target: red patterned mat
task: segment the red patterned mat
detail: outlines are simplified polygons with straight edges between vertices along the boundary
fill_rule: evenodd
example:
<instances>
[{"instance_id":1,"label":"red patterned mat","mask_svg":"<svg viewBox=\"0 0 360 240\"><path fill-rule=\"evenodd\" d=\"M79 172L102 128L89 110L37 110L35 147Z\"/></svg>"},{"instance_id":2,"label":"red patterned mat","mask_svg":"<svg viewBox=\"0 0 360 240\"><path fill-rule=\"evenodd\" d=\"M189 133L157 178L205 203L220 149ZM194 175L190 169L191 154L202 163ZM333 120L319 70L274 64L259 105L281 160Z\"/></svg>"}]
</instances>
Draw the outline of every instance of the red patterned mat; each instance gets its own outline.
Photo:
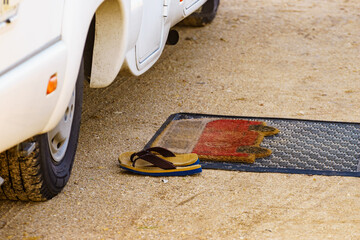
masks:
<instances>
[{"instance_id":1,"label":"red patterned mat","mask_svg":"<svg viewBox=\"0 0 360 240\"><path fill-rule=\"evenodd\" d=\"M184 119L172 121L160 135L153 141L152 146L160 146L178 153L186 153L190 152L197 153L200 159L215 161L239 162L252 163L258 158L269 156L272 153L270 149L259 147L264 137L276 134L280 132L275 128L267 126L265 122L257 121L244 120L204 118L205 119Z\"/></svg>"}]
</instances>

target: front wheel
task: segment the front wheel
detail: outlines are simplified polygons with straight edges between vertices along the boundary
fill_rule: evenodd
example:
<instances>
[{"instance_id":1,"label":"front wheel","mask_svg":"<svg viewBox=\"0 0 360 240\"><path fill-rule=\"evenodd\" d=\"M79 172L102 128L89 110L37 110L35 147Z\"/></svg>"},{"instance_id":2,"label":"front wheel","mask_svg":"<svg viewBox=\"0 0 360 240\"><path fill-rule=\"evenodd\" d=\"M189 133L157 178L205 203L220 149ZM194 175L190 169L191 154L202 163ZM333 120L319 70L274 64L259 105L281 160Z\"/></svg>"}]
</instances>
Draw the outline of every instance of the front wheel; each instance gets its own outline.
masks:
<instances>
[{"instance_id":1,"label":"front wheel","mask_svg":"<svg viewBox=\"0 0 360 240\"><path fill-rule=\"evenodd\" d=\"M0 198L3 199L31 201L44 201L52 198L62 191L69 179L75 156L80 128L81 110L83 94L83 84L84 78L83 61L80 68L76 84L70 101L62 119L54 129L47 133L33 137L14 147L0 154L0 176L5 179L0 191Z\"/></svg>"}]
</instances>

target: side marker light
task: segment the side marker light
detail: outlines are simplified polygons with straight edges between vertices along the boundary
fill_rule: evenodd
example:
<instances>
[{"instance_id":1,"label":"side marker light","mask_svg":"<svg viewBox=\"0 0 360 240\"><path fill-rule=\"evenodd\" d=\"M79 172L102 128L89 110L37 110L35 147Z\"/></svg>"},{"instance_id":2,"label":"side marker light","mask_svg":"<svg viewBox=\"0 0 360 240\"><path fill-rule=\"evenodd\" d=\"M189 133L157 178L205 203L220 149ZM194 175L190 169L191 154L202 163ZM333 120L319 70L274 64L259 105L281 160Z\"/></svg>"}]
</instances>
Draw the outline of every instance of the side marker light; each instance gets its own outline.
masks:
<instances>
[{"instance_id":1,"label":"side marker light","mask_svg":"<svg viewBox=\"0 0 360 240\"><path fill-rule=\"evenodd\" d=\"M48 82L46 94L48 95L49 94L56 90L57 86L57 73L53 74L50 78Z\"/></svg>"}]
</instances>

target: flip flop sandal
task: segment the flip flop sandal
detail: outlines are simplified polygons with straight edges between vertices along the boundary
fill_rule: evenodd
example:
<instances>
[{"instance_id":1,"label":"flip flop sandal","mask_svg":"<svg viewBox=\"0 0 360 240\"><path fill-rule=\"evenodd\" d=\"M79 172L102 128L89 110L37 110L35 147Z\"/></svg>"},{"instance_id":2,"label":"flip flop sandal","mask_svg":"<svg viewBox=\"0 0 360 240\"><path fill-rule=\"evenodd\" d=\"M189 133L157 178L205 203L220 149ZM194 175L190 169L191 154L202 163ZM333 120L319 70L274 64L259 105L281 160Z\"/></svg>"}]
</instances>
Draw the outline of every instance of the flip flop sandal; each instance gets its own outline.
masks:
<instances>
[{"instance_id":1,"label":"flip flop sandal","mask_svg":"<svg viewBox=\"0 0 360 240\"><path fill-rule=\"evenodd\" d=\"M176 160L177 164L183 166L177 166L173 163L150 152L146 153L132 153L126 152L119 156L120 167L126 170L139 174L153 176L179 176L190 175L198 173L202 171L201 165L197 164L187 165L183 164L191 162L185 157L183 157L184 154L179 154L181 155L180 159L176 154L175 157L165 157L168 158L172 158L172 160Z\"/></svg>"},{"instance_id":2,"label":"flip flop sandal","mask_svg":"<svg viewBox=\"0 0 360 240\"><path fill-rule=\"evenodd\" d=\"M123 153L125 159L128 155L132 163L133 162L135 157L140 157L141 155L148 154L153 154L158 156L165 160L166 160L174 164L174 166L186 166L200 164L199 158L197 154L193 153L183 154L176 154L172 152L167 149L160 147L153 147L137 152L129 152ZM143 162L140 158L140 163Z\"/></svg>"}]
</instances>

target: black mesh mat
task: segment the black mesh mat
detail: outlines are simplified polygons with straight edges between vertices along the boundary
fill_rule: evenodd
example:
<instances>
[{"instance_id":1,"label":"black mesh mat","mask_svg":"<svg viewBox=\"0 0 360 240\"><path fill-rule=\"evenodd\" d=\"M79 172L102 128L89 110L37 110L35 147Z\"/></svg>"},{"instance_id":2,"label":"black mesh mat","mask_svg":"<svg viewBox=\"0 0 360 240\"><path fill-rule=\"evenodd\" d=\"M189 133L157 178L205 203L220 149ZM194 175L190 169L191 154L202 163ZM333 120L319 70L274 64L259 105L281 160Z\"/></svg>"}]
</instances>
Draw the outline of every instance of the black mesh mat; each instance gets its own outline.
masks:
<instances>
[{"instance_id":1,"label":"black mesh mat","mask_svg":"<svg viewBox=\"0 0 360 240\"><path fill-rule=\"evenodd\" d=\"M266 137L261 144L261 146L272 150L272 154L268 157L264 158L257 158L254 164L201 161L201 164L204 169L212 169L235 170L257 172L267 172L290 173L322 175L328 175L351 176L360 177L360 123L333 122L290 119L262 118L211 115L188 113L178 113L170 116L149 142L146 144L145 148L149 147L156 138L166 127L171 121L184 119L207 118L234 119L241 119L263 121L268 125L279 129L280 133L274 136Z\"/></svg>"}]
</instances>

